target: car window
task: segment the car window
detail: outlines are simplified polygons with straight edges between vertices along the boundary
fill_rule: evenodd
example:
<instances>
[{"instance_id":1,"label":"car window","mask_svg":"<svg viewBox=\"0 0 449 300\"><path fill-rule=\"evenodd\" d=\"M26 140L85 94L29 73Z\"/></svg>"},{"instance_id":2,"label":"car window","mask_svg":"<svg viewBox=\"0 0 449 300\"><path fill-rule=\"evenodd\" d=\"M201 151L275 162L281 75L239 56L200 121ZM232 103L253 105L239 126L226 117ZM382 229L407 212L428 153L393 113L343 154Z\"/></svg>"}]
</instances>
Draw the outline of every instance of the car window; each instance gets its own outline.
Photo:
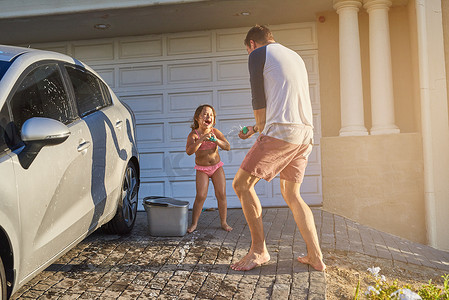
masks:
<instances>
[{"instance_id":1,"label":"car window","mask_svg":"<svg viewBox=\"0 0 449 300\"><path fill-rule=\"evenodd\" d=\"M8 149L7 140L7 136L6 129L9 123L10 123L10 119L9 114L7 109L7 105L4 105L0 112L0 153Z\"/></svg>"},{"instance_id":2,"label":"car window","mask_svg":"<svg viewBox=\"0 0 449 300\"><path fill-rule=\"evenodd\" d=\"M111 95L109 91L109 88L104 83L100 81L100 86L101 84L102 88L104 96L105 102L107 106L112 105L112 99Z\"/></svg>"},{"instance_id":3,"label":"car window","mask_svg":"<svg viewBox=\"0 0 449 300\"><path fill-rule=\"evenodd\" d=\"M0 111L0 152L4 151L8 149L13 149L16 147L23 145L23 142L21 141L18 129L14 122L11 121L11 118L9 113L8 106L5 104Z\"/></svg>"},{"instance_id":4,"label":"car window","mask_svg":"<svg viewBox=\"0 0 449 300\"><path fill-rule=\"evenodd\" d=\"M101 109L109 104L107 103L103 94L99 79L93 75L84 70L79 69L71 66L65 66L71 80L79 113L81 117L83 117L91 113Z\"/></svg>"},{"instance_id":5,"label":"car window","mask_svg":"<svg viewBox=\"0 0 449 300\"><path fill-rule=\"evenodd\" d=\"M73 119L73 115L68 97L62 79L59 69L58 64L40 65L33 69L22 79L10 101L11 110L14 122L19 131L26 120L33 117L45 117L54 119L66 124L70 123Z\"/></svg>"}]
</instances>

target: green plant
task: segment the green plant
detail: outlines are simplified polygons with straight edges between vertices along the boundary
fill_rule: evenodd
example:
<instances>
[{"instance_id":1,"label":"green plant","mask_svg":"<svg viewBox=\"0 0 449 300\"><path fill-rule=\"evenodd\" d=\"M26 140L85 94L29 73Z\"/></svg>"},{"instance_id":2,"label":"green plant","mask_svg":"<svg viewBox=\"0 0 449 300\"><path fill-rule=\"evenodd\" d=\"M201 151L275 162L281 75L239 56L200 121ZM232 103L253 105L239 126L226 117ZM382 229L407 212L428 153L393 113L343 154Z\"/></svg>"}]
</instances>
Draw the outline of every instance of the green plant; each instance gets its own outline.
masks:
<instances>
[{"instance_id":1,"label":"green plant","mask_svg":"<svg viewBox=\"0 0 449 300\"><path fill-rule=\"evenodd\" d=\"M449 274L442 276L443 280L444 278L443 289L441 289L436 286L432 283L432 280L429 280L429 282L427 285L423 285L421 289L417 292L422 298L424 300L429 299L448 300L449 298Z\"/></svg>"},{"instance_id":2,"label":"green plant","mask_svg":"<svg viewBox=\"0 0 449 300\"><path fill-rule=\"evenodd\" d=\"M354 298L353 300L359 300L360 298L360 280L359 278L357 285Z\"/></svg>"},{"instance_id":3,"label":"green plant","mask_svg":"<svg viewBox=\"0 0 449 300\"><path fill-rule=\"evenodd\" d=\"M428 284L421 286L418 290L414 291L410 285L399 286L397 279L390 283L389 284L384 276L379 274L381 268L377 267L372 267L367 270L372 278L374 279L374 285L369 285L365 294L366 299L377 300L395 299L404 300L449 300L449 273L441 277L444 279L443 287L442 289L437 286L430 280ZM354 300L359 300L361 295L360 286L360 279L357 285Z\"/></svg>"}]
</instances>

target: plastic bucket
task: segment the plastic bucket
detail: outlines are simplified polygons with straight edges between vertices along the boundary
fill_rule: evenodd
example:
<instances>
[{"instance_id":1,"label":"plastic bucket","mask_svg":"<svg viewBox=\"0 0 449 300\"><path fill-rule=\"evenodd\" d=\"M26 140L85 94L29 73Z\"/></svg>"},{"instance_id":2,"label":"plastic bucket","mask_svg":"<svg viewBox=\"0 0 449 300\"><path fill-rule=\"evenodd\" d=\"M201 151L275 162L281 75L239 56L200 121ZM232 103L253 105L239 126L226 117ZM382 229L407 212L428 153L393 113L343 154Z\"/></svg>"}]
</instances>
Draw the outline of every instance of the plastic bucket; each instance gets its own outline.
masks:
<instances>
[{"instance_id":1,"label":"plastic bucket","mask_svg":"<svg viewBox=\"0 0 449 300\"><path fill-rule=\"evenodd\" d=\"M155 196L144 197L143 205L147 214L149 231L151 236L183 236L186 234L188 223L188 214L189 202L173 199L174 198Z\"/></svg>"}]
</instances>

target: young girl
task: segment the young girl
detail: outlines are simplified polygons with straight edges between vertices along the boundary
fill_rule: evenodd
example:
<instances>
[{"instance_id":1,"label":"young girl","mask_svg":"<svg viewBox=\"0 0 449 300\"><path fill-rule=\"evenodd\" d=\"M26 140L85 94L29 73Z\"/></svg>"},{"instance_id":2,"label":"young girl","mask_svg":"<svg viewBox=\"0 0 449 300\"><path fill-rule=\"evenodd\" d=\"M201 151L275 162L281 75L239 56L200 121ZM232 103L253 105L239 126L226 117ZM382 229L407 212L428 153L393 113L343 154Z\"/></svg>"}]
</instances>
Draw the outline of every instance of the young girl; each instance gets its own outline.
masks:
<instances>
[{"instance_id":1,"label":"young girl","mask_svg":"<svg viewBox=\"0 0 449 300\"><path fill-rule=\"evenodd\" d=\"M218 204L221 226L225 231L230 231L233 229L226 223L227 214L226 185L224 172L222 168L223 164L218 153L218 146L224 150L230 150L230 144L224 136L219 130L214 128L216 115L214 108L210 105L205 104L198 107L195 112L194 115L191 133L187 136L186 152L189 156L195 153L196 187L197 192L193 207L192 216L192 223L186 231L190 233L196 229L203 205L206 199L209 185L209 178L211 178L213 183Z\"/></svg>"}]
</instances>

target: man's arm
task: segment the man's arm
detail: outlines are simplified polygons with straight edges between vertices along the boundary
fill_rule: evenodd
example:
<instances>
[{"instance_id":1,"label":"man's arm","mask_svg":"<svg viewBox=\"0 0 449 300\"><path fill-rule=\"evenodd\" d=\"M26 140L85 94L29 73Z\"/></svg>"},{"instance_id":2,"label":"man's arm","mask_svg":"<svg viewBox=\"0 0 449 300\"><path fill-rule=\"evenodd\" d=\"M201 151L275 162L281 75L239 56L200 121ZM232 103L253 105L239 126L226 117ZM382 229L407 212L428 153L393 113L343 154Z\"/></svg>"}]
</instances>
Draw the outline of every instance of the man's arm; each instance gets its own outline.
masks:
<instances>
[{"instance_id":1,"label":"man's arm","mask_svg":"<svg viewBox=\"0 0 449 300\"><path fill-rule=\"evenodd\" d=\"M244 135L242 131L240 131L239 136L241 139L245 139L249 138L257 132L262 132L265 126L266 122L266 108L262 108L262 109L253 110L256 123L254 126L247 126L248 130L249 131L245 134Z\"/></svg>"},{"instance_id":2,"label":"man's arm","mask_svg":"<svg viewBox=\"0 0 449 300\"><path fill-rule=\"evenodd\" d=\"M255 126L253 126L253 131L256 132L262 132L265 126L266 122L266 108L262 108L262 109L253 110L256 122ZM257 128L254 128L255 127Z\"/></svg>"}]
</instances>

